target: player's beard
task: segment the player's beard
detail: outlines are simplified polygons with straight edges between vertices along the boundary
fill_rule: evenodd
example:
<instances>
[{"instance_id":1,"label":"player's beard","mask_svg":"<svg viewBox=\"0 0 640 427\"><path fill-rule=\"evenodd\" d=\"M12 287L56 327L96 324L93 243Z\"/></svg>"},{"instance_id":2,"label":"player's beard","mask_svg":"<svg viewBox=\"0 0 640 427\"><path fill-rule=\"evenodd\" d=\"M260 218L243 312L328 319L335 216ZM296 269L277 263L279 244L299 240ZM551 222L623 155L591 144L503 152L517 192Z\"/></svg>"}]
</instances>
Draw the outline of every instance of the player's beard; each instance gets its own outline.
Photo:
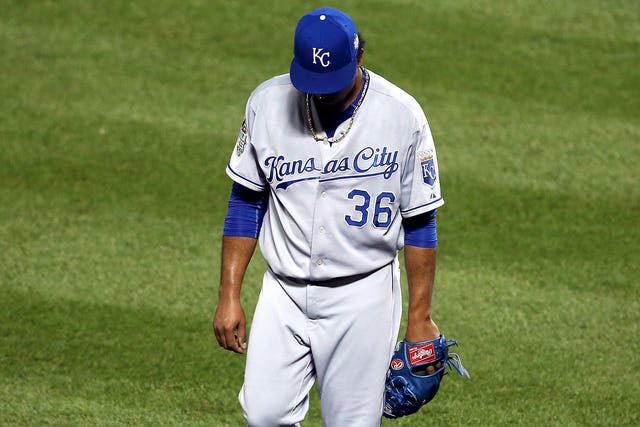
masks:
<instances>
[{"instance_id":1,"label":"player's beard","mask_svg":"<svg viewBox=\"0 0 640 427\"><path fill-rule=\"evenodd\" d=\"M334 93L323 95L315 95L314 97L317 103L318 104L324 107L332 109L336 109L344 103L346 97L339 92Z\"/></svg>"}]
</instances>

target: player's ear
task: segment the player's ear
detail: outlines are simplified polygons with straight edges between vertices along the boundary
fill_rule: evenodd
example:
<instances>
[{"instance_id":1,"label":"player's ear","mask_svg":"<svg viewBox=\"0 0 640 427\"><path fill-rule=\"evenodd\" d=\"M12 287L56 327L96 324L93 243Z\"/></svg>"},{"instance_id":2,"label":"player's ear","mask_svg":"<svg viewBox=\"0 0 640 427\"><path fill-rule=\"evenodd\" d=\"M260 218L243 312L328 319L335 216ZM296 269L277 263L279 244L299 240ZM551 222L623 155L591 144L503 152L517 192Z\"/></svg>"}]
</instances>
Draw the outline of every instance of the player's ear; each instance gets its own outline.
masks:
<instances>
[{"instance_id":1,"label":"player's ear","mask_svg":"<svg viewBox=\"0 0 640 427\"><path fill-rule=\"evenodd\" d=\"M363 56L364 52L365 41L362 37L360 32L358 32L358 39L359 43L357 56L358 66L362 65Z\"/></svg>"}]
</instances>

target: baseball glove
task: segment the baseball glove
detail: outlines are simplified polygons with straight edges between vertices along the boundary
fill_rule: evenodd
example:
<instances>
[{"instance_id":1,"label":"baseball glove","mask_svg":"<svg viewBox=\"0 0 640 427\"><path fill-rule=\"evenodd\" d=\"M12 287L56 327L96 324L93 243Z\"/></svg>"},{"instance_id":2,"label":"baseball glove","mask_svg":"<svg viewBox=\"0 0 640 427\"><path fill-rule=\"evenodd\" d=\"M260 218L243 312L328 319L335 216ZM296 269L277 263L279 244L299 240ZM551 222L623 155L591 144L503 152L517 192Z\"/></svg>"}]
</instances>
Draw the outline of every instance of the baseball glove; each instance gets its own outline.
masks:
<instances>
[{"instance_id":1,"label":"baseball glove","mask_svg":"<svg viewBox=\"0 0 640 427\"><path fill-rule=\"evenodd\" d=\"M383 415L388 418L397 418L415 413L424 405L433 399L438 390L447 366L456 370L459 375L470 378L469 374L462 364L459 355L455 353L449 353L449 347L457 345L457 340L447 340L442 334L437 339L414 343L402 341L397 344L387 374L385 386L385 398ZM428 374L427 371L428 366L434 366L435 372Z\"/></svg>"}]
</instances>

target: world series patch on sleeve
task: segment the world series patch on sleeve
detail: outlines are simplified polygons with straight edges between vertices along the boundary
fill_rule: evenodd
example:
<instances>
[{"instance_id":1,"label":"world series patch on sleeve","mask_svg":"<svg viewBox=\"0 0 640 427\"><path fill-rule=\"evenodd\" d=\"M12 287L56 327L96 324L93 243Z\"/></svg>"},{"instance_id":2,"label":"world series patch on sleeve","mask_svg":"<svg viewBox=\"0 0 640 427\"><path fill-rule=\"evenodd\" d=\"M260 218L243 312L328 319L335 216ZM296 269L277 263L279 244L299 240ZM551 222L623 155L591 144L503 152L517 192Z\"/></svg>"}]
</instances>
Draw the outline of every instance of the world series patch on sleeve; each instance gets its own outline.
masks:
<instances>
[{"instance_id":1,"label":"world series patch on sleeve","mask_svg":"<svg viewBox=\"0 0 640 427\"><path fill-rule=\"evenodd\" d=\"M446 368L453 369L460 375L470 378L468 371L464 368L458 354L449 352L449 347L456 346L458 342L452 339L448 340L441 334L437 339L414 343L408 342L404 340L398 343L394 352L386 378L385 389L384 416L388 418L397 418L415 413L424 405L433 399L437 393ZM427 373L427 368L432 365L435 370L431 373Z\"/></svg>"}]
</instances>

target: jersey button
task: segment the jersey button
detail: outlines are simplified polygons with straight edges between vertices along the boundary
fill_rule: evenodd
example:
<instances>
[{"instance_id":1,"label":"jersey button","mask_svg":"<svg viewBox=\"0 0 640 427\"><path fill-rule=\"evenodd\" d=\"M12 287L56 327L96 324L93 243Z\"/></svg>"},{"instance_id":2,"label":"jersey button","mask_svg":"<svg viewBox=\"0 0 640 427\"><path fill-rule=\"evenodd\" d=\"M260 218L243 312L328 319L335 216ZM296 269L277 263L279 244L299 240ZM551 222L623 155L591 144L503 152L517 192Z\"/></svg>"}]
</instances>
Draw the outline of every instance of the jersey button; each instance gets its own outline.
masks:
<instances>
[{"instance_id":1,"label":"jersey button","mask_svg":"<svg viewBox=\"0 0 640 427\"><path fill-rule=\"evenodd\" d=\"M316 262L316 264L320 266L324 264L324 262L322 258L318 258Z\"/></svg>"},{"instance_id":2,"label":"jersey button","mask_svg":"<svg viewBox=\"0 0 640 427\"><path fill-rule=\"evenodd\" d=\"M324 227L322 226L319 227L319 231L321 234L325 234L325 230L326 231Z\"/></svg>"},{"instance_id":3,"label":"jersey button","mask_svg":"<svg viewBox=\"0 0 640 427\"><path fill-rule=\"evenodd\" d=\"M327 192L322 192L321 194L322 198L326 199L328 196Z\"/></svg>"}]
</instances>

